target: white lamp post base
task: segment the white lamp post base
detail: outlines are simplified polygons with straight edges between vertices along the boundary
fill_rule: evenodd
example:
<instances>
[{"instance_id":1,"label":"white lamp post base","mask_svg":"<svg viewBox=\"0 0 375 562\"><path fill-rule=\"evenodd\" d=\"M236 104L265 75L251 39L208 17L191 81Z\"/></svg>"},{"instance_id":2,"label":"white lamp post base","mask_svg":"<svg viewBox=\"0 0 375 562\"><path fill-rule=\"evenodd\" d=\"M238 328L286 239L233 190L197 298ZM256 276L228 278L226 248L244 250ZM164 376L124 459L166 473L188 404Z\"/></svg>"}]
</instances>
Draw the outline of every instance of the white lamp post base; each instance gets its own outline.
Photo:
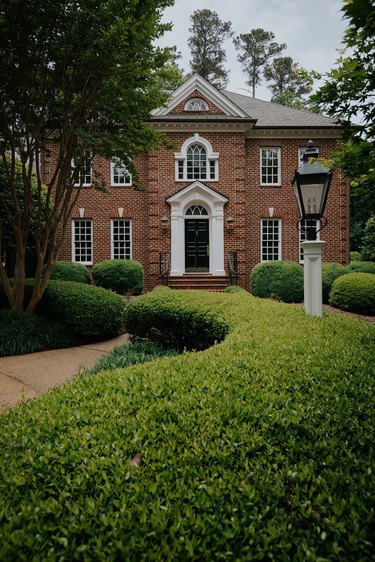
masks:
<instances>
[{"instance_id":1,"label":"white lamp post base","mask_svg":"<svg viewBox=\"0 0 375 562\"><path fill-rule=\"evenodd\" d=\"M309 240L301 243L301 247L304 252L304 306L306 314L314 316L322 317L323 313L322 292L322 248L325 243L324 241L316 240L311 241Z\"/></svg>"}]
</instances>

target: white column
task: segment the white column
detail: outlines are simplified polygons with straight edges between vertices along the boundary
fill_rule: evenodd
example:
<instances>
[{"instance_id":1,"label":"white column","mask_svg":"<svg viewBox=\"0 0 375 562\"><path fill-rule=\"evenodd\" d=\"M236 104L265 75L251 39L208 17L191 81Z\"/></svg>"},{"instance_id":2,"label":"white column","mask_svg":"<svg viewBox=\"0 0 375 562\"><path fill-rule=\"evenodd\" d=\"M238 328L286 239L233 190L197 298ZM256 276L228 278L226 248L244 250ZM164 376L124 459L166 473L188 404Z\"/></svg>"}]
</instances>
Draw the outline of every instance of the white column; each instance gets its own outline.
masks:
<instances>
[{"instance_id":1,"label":"white column","mask_svg":"<svg viewBox=\"0 0 375 562\"><path fill-rule=\"evenodd\" d=\"M183 232L184 223L183 219L176 210L172 208L171 215L171 265L170 276L181 276L184 272L184 261L185 257L184 248L184 230Z\"/></svg>"},{"instance_id":2,"label":"white column","mask_svg":"<svg viewBox=\"0 0 375 562\"><path fill-rule=\"evenodd\" d=\"M224 214L223 207L221 204L220 206L216 206L215 215L212 216L211 223L210 257L210 270L213 275L225 275L224 264Z\"/></svg>"},{"instance_id":3,"label":"white column","mask_svg":"<svg viewBox=\"0 0 375 562\"><path fill-rule=\"evenodd\" d=\"M312 241L305 241L300 244L304 252L304 306L306 314L314 316L322 317L323 312L322 295L322 248L325 243L324 241L316 240Z\"/></svg>"}]
</instances>

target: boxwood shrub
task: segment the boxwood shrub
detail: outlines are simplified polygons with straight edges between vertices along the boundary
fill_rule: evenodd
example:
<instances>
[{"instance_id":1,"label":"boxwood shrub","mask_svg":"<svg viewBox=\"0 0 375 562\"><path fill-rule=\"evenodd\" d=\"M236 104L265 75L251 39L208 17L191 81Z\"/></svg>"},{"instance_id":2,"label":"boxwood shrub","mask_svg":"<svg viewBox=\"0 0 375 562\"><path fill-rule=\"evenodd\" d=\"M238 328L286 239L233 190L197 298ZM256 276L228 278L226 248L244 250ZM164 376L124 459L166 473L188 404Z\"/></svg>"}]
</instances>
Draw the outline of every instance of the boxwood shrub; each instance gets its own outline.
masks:
<instances>
[{"instance_id":1,"label":"boxwood shrub","mask_svg":"<svg viewBox=\"0 0 375 562\"><path fill-rule=\"evenodd\" d=\"M231 286L226 287L224 291L226 293L247 293L247 291L241 287L235 285L231 285Z\"/></svg>"},{"instance_id":2,"label":"boxwood shrub","mask_svg":"<svg viewBox=\"0 0 375 562\"><path fill-rule=\"evenodd\" d=\"M350 255L350 260L351 262L356 261L361 261L361 253L358 251L351 251L349 255Z\"/></svg>"},{"instance_id":3,"label":"boxwood shrub","mask_svg":"<svg viewBox=\"0 0 375 562\"><path fill-rule=\"evenodd\" d=\"M329 301L332 306L345 310L362 314L367 314L371 315L375 314L375 275L368 273L351 273L344 276L340 277L334 281L330 294Z\"/></svg>"},{"instance_id":4,"label":"boxwood shrub","mask_svg":"<svg viewBox=\"0 0 375 562\"><path fill-rule=\"evenodd\" d=\"M337 263L322 263L322 276L323 298L324 303L329 303L329 294L333 283L335 279L339 277L348 273L347 268L341 264Z\"/></svg>"},{"instance_id":5,"label":"boxwood shrub","mask_svg":"<svg viewBox=\"0 0 375 562\"><path fill-rule=\"evenodd\" d=\"M48 316L66 324L82 341L87 341L104 339L116 336L123 331L124 321L124 315L127 304L121 296L102 288L75 282L61 281L50 281L44 296L41 306L42 312Z\"/></svg>"},{"instance_id":6,"label":"boxwood shrub","mask_svg":"<svg viewBox=\"0 0 375 562\"><path fill-rule=\"evenodd\" d=\"M199 350L204 349L224 339L229 330L228 324L203 306L187 306L178 291L171 291L157 290L142 296L129 304L126 314L125 327L127 332L135 336L148 339L155 342L181 350L186 349L192 349Z\"/></svg>"},{"instance_id":7,"label":"boxwood shrub","mask_svg":"<svg viewBox=\"0 0 375 562\"><path fill-rule=\"evenodd\" d=\"M80 263L63 261L58 261L53 269L51 273L50 279L54 280L73 281L89 284L91 284L90 274L86 266Z\"/></svg>"},{"instance_id":8,"label":"boxwood shrub","mask_svg":"<svg viewBox=\"0 0 375 562\"><path fill-rule=\"evenodd\" d=\"M129 294L138 295L142 292L144 285L144 273L142 265L138 262L134 260L124 260L116 259L114 260L106 260L95 265L92 271L93 278L96 285L116 292L122 295Z\"/></svg>"},{"instance_id":9,"label":"boxwood shrub","mask_svg":"<svg viewBox=\"0 0 375 562\"><path fill-rule=\"evenodd\" d=\"M351 263L347 266L347 270L349 273L356 272L368 273L375 274L375 262L367 261L355 261Z\"/></svg>"},{"instance_id":10,"label":"boxwood shrub","mask_svg":"<svg viewBox=\"0 0 375 562\"><path fill-rule=\"evenodd\" d=\"M298 263L287 261L273 261L260 263L255 266L252 271L250 280L251 284L251 293L256 296L264 298L275 298L287 303L298 302L302 302L304 291L304 278L303 269Z\"/></svg>"}]
</instances>

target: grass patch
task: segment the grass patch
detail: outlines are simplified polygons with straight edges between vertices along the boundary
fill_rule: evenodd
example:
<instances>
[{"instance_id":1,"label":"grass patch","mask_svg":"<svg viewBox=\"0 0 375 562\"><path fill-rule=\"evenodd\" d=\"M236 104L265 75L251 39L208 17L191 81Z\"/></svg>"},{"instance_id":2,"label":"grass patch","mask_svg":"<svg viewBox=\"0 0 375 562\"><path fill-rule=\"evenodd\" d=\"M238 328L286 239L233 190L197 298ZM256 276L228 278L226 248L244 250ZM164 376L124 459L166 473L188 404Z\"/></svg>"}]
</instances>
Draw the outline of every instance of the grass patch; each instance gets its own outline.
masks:
<instances>
[{"instance_id":1,"label":"grass patch","mask_svg":"<svg viewBox=\"0 0 375 562\"><path fill-rule=\"evenodd\" d=\"M375 326L331 312L322 318L306 317L302 308L240 294L173 292L175 298L187 306L214 313L229 326L230 331L223 342L199 353L187 353L92 376L85 375L26 404L19 406L0 417L0 448L2 452L0 487L0 560L45 560L210 561L347 561L366 562L373 560L374 486L373 478ZM129 468L129 462L137 452L143 457L140 468Z\"/></svg>"},{"instance_id":2,"label":"grass patch","mask_svg":"<svg viewBox=\"0 0 375 562\"><path fill-rule=\"evenodd\" d=\"M115 347L111 352L101 357L97 363L87 373L96 374L104 370L113 370L119 368L124 368L136 364L140 364L165 356L176 355L177 351L163 348L150 342L134 341L123 345Z\"/></svg>"}]
</instances>

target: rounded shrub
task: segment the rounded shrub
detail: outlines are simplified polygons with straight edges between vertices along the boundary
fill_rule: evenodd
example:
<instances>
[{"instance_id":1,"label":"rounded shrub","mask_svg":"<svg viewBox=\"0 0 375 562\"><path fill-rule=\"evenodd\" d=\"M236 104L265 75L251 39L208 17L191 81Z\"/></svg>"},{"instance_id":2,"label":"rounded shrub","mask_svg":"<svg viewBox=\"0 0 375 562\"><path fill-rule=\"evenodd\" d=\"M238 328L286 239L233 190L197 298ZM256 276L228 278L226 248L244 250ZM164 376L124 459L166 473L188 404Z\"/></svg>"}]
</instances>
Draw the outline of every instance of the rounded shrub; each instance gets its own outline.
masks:
<instances>
[{"instance_id":1,"label":"rounded shrub","mask_svg":"<svg viewBox=\"0 0 375 562\"><path fill-rule=\"evenodd\" d=\"M304 276L302 266L294 262L286 261L274 261L259 263L253 268L250 279L251 283L251 293L255 296L266 298L276 298L288 303L297 302L302 302L304 293Z\"/></svg>"},{"instance_id":2,"label":"rounded shrub","mask_svg":"<svg viewBox=\"0 0 375 562\"><path fill-rule=\"evenodd\" d=\"M53 269L51 273L50 279L55 280L72 281L84 283L91 284L90 274L86 266L80 263L63 261L58 261Z\"/></svg>"},{"instance_id":3,"label":"rounded shrub","mask_svg":"<svg viewBox=\"0 0 375 562\"><path fill-rule=\"evenodd\" d=\"M226 287L227 288L223 291L226 293L246 293L247 291L241 287L234 285L233 285Z\"/></svg>"},{"instance_id":4,"label":"rounded shrub","mask_svg":"<svg viewBox=\"0 0 375 562\"><path fill-rule=\"evenodd\" d=\"M357 272L348 274L338 278L333 283L329 298L329 303L333 306L347 311L373 315L375 314L375 277L373 274Z\"/></svg>"},{"instance_id":5,"label":"rounded shrub","mask_svg":"<svg viewBox=\"0 0 375 562\"><path fill-rule=\"evenodd\" d=\"M134 260L124 260L116 259L114 260L106 260L95 265L92 272L93 278L96 285L113 291L122 295L127 294L139 295L142 291L144 286L144 273L142 265L138 262Z\"/></svg>"},{"instance_id":6,"label":"rounded shrub","mask_svg":"<svg viewBox=\"0 0 375 562\"><path fill-rule=\"evenodd\" d=\"M375 262L367 261L355 261L350 263L347 267L347 272L351 273L354 272L358 272L375 274Z\"/></svg>"},{"instance_id":7,"label":"rounded shrub","mask_svg":"<svg viewBox=\"0 0 375 562\"><path fill-rule=\"evenodd\" d=\"M350 262L355 261L361 261L361 253L357 251L351 251L349 255L350 255Z\"/></svg>"},{"instance_id":8,"label":"rounded shrub","mask_svg":"<svg viewBox=\"0 0 375 562\"><path fill-rule=\"evenodd\" d=\"M337 278L348 273L346 267L341 264L337 263L322 263L322 276L323 298L324 303L329 303L329 295L332 285L336 278Z\"/></svg>"},{"instance_id":9,"label":"rounded shrub","mask_svg":"<svg viewBox=\"0 0 375 562\"><path fill-rule=\"evenodd\" d=\"M65 324L83 341L100 340L116 336L123 331L125 310L128 304L120 296L103 288L93 286L75 282L59 281L51 281L48 285L42 303L42 310L45 315Z\"/></svg>"}]
</instances>

